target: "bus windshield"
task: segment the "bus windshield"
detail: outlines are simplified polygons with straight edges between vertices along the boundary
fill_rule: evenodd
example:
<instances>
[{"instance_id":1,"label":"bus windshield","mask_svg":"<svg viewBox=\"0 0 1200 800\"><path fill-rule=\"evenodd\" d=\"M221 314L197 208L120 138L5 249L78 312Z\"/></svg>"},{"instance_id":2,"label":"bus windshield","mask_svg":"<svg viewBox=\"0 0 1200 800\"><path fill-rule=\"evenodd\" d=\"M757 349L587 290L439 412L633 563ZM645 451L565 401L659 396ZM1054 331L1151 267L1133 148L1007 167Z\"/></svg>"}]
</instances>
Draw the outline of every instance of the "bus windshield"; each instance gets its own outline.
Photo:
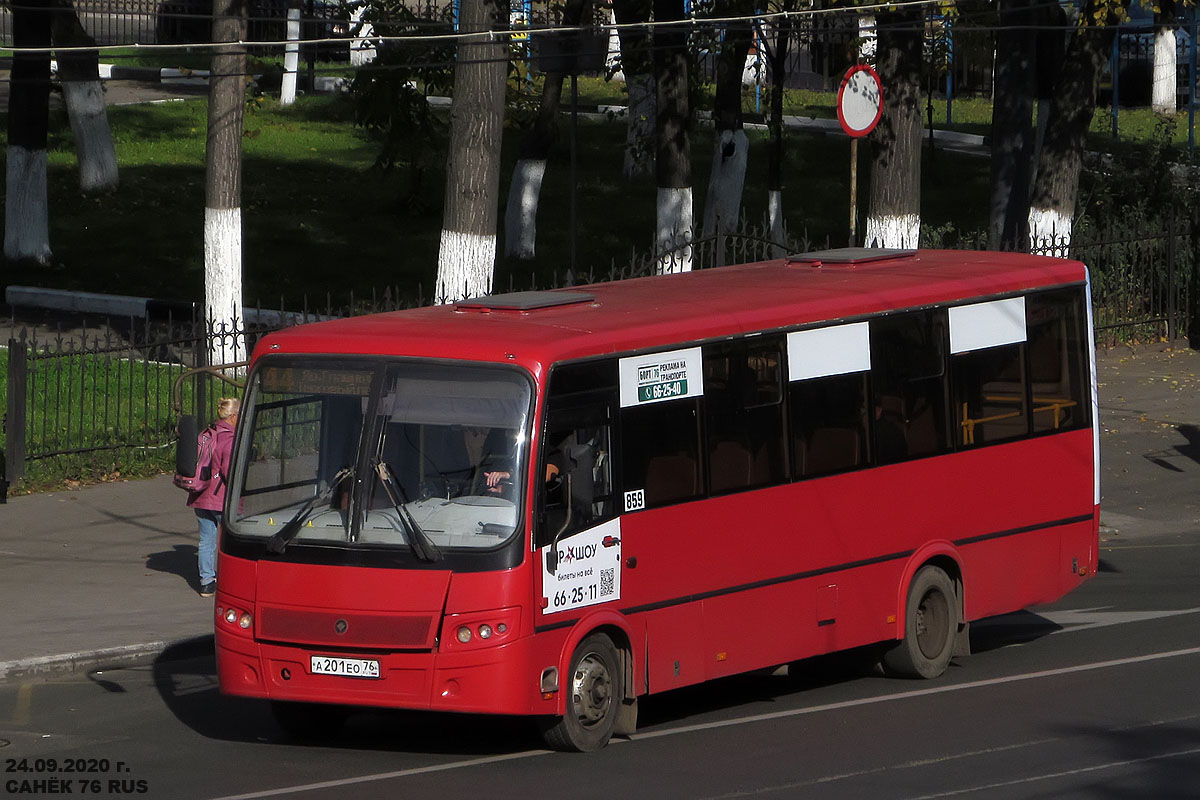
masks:
<instances>
[{"instance_id":1,"label":"bus windshield","mask_svg":"<svg viewBox=\"0 0 1200 800\"><path fill-rule=\"evenodd\" d=\"M227 506L226 527L235 536L268 539L272 553L307 544L411 550L422 560L436 560L443 549L491 549L509 541L518 530L531 399L531 381L516 370L501 367L373 359L308 359L277 357L267 360L253 373L241 417L241 434Z\"/></svg>"}]
</instances>

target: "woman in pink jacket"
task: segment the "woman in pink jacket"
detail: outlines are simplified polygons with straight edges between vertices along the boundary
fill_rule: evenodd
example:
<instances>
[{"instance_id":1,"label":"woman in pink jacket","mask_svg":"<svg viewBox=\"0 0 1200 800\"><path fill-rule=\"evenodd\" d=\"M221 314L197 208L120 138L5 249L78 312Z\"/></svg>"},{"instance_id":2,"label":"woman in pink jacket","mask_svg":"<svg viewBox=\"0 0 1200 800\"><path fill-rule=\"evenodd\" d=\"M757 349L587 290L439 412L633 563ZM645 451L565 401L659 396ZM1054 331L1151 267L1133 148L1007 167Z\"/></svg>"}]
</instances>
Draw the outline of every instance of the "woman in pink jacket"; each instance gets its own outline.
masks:
<instances>
[{"instance_id":1,"label":"woman in pink jacket","mask_svg":"<svg viewBox=\"0 0 1200 800\"><path fill-rule=\"evenodd\" d=\"M218 401L218 407L212 455L212 470L213 478L205 490L189 494L187 505L193 509L198 520L200 539L198 550L198 562L201 597L212 597L216 592L216 556L218 531L221 522L235 430L240 410L240 401L235 398L223 398Z\"/></svg>"}]
</instances>

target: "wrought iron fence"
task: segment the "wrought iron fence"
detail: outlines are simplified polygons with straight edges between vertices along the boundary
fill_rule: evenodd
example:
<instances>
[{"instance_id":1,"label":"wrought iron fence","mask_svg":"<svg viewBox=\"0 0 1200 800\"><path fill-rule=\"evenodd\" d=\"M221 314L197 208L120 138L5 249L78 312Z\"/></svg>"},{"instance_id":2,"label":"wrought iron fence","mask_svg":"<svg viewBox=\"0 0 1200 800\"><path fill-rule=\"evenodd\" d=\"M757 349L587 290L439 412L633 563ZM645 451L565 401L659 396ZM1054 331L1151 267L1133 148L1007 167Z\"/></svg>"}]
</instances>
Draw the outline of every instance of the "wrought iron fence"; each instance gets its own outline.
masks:
<instances>
[{"instance_id":1,"label":"wrought iron fence","mask_svg":"<svg viewBox=\"0 0 1200 800\"><path fill-rule=\"evenodd\" d=\"M234 329L209 330L201 320L143 319L121 323L110 321L99 329L23 327L8 339L4 466L0 500L6 482L21 480L29 465L65 457L84 457L115 453L141 453L164 469L169 469L176 422L171 386L186 369L229 360L221 353L234 351L235 339L243 340L241 352L247 352L263 333L303 322L399 309L424 304L424 298L406 298L396 287L366 296L352 297L339 308L326 298L324 310L294 312L257 310L248 314L249 323ZM1195 218L1182 225L1170 218L1163 229L1144 236L1091 235L1071 242L1071 255L1087 263L1091 270L1096 333L1100 346L1179 339L1200 334L1196 319L1198 226ZM830 244L791 239L780 246L761 228L744 227L740 232L707 238L667 253L635 253L628 264L603 272L567 273L553 284L563 286L644 276L677 269L686 254L693 269L717 268L724 264L767 260L781 254L828 248ZM202 375L183 385L182 408L202 418L210 417L221 388ZM959 242L962 249L978 248L984 241Z\"/></svg>"},{"instance_id":2,"label":"wrought iron fence","mask_svg":"<svg viewBox=\"0 0 1200 800\"><path fill-rule=\"evenodd\" d=\"M1157 229L1131 234L1128 227L1084 230L1077 233L1068 244L1060 237L1048 237L1034 247L1033 252L1048 255L1068 255L1087 264L1090 270L1095 329L1098 345L1108 347L1120 344L1137 344L1194 338L1200 332L1195 321L1200 223L1194 215L1181 221L1173 210Z\"/></svg>"}]
</instances>

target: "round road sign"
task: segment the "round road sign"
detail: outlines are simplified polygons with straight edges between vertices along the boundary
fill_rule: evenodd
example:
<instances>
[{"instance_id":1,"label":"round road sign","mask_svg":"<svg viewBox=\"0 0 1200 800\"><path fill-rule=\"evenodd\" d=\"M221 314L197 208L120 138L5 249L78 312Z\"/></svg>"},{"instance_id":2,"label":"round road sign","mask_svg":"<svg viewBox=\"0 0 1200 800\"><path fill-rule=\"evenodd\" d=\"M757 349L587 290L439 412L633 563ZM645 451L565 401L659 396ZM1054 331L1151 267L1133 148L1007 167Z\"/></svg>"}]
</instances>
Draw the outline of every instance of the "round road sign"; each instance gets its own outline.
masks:
<instances>
[{"instance_id":1,"label":"round road sign","mask_svg":"<svg viewBox=\"0 0 1200 800\"><path fill-rule=\"evenodd\" d=\"M842 80L839 90L837 108L839 121L843 129L849 136L857 138L865 136L871 132L877 124L882 114L882 86L879 76L870 65L857 65L849 69Z\"/></svg>"}]
</instances>

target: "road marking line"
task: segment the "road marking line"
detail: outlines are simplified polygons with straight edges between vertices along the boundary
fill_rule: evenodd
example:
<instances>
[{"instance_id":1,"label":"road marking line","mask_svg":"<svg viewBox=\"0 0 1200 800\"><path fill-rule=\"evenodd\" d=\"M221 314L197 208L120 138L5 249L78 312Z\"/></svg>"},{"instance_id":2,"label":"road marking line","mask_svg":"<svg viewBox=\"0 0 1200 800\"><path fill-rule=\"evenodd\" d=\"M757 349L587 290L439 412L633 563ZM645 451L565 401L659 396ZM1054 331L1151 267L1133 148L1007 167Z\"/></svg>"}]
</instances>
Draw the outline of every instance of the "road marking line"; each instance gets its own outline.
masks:
<instances>
[{"instance_id":1,"label":"road marking line","mask_svg":"<svg viewBox=\"0 0 1200 800\"><path fill-rule=\"evenodd\" d=\"M1172 752L1142 758L1117 761L1096 765L1009 781L976 786L962 789L910 798L910 800L930 800L1012 786L1088 773L1184 756L1200 754L1200 747L1192 749Z\"/></svg>"},{"instance_id":2,"label":"road marking line","mask_svg":"<svg viewBox=\"0 0 1200 800\"><path fill-rule=\"evenodd\" d=\"M1015 750L1056 742L1058 738L1051 738L955 754L931 759L912 761L906 763L832 775L827 775L804 780L705 797L703 800L725 800L785 792L792 794L797 790L809 787L830 784L849 779L881 774L901 769L910 769L948 762L954 760Z\"/></svg>"},{"instance_id":3,"label":"road marking line","mask_svg":"<svg viewBox=\"0 0 1200 800\"><path fill-rule=\"evenodd\" d=\"M1147 549L1170 549L1200 547L1200 542L1190 542L1188 543L1156 544L1138 545L1114 545L1116 546L1101 545L1101 549L1105 551L1117 551Z\"/></svg>"},{"instance_id":4,"label":"road marking line","mask_svg":"<svg viewBox=\"0 0 1200 800\"><path fill-rule=\"evenodd\" d=\"M766 721L867 705L990 686L1065 675L1184 656L1200 654L1200 646L1186 649L1145 655L1024 674L910 691L783 711L773 712L730 720L711 722L633 735L632 739L636 741L683 733L700 731L742 724Z\"/></svg>"},{"instance_id":5,"label":"road marking line","mask_svg":"<svg viewBox=\"0 0 1200 800\"><path fill-rule=\"evenodd\" d=\"M17 692L16 701L12 721L13 725L25 726L29 724L30 720L30 714L32 703L33 690L34 684L26 682L20 685Z\"/></svg>"},{"instance_id":6,"label":"road marking line","mask_svg":"<svg viewBox=\"0 0 1200 800\"><path fill-rule=\"evenodd\" d=\"M964 759L1036 747L1061 741L1061 736L1027 741L1016 744L999 746L927 759L914 760L899 764L833 775L828 775L804 780L707 797L703 800L726 800L784 792L793 793L797 790L813 786L835 783L839 781L907 769L912 769ZM1185 716L1107 729L1107 732L1126 732L1197 719L1200 715L1193 714Z\"/></svg>"},{"instance_id":7,"label":"road marking line","mask_svg":"<svg viewBox=\"0 0 1200 800\"><path fill-rule=\"evenodd\" d=\"M1133 622L1141 622L1176 616L1200 613L1200 607L1178 610L1156 611L1108 611L1105 607L1092 609L1072 609L1039 613L1038 616L1062 627L1051 634L1077 631Z\"/></svg>"},{"instance_id":8,"label":"road marking line","mask_svg":"<svg viewBox=\"0 0 1200 800\"><path fill-rule=\"evenodd\" d=\"M1185 649L1163 652L1023 674L909 691L718 721L682 726L632 735L629 739L634 742L759 722L770 721L856 707L978 688L1059 676L1200 654L1200 646ZM322 782L220 797L213 800L249 800L405 777L517 760L551 754L550 750L530 750L504 755L480 758Z\"/></svg>"},{"instance_id":9,"label":"road marking line","mask_svg":"<svg viewBox=\"0 0 1200 800\"><path fill-rule=\"evenodd\" d=\"M328 788L334 788L375 781L385 780L503 762L550 754L554 751L546 750L529 750L505 755L480 758L389 772L282 788L216 798L213 800L249 800Z\"/></svg>"}]
</instances>

